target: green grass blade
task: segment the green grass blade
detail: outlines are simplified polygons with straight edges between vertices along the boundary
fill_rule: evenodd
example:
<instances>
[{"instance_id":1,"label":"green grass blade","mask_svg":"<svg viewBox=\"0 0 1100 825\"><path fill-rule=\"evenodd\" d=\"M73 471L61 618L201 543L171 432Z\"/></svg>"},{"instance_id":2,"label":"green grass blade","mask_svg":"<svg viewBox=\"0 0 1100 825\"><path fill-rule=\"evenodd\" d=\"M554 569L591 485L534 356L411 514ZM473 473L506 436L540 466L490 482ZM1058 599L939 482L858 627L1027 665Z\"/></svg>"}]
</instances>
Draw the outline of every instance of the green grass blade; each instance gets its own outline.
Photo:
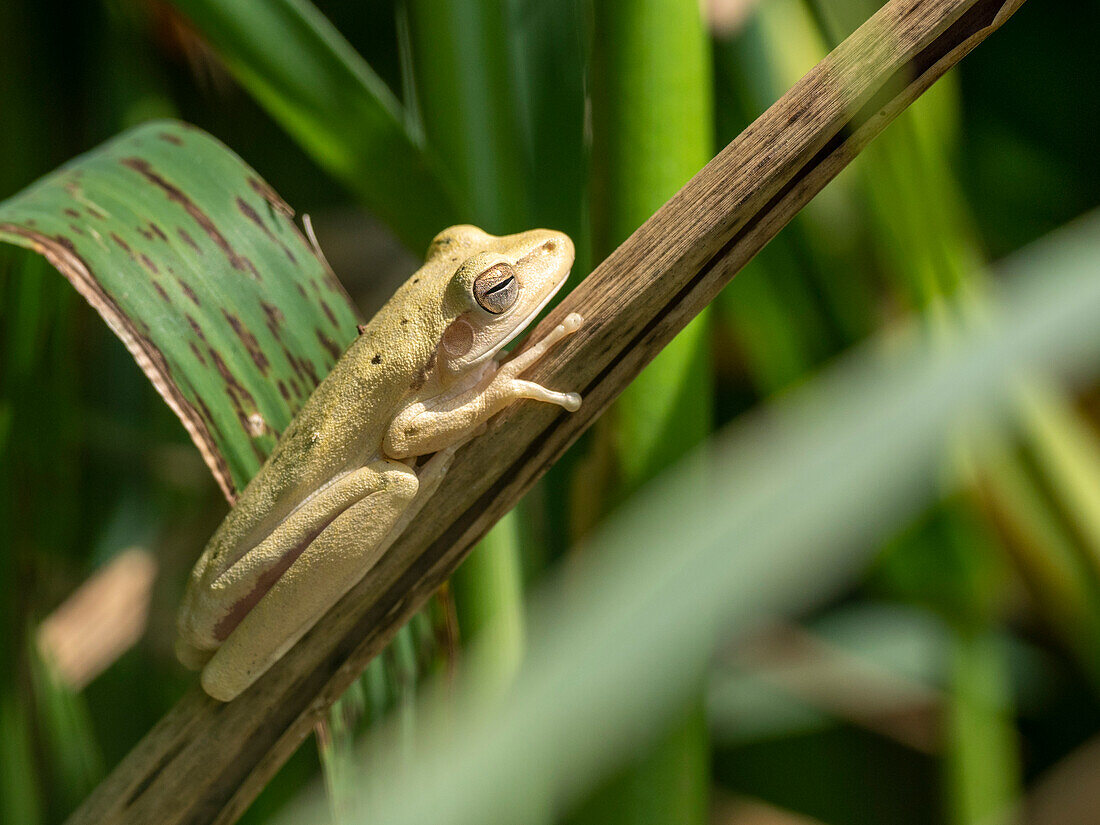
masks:
<instances>
[{"instance_id":1,"label":"green grass blade","mask_svg":"<svg viewBox=\"0 0 1100 825\"><path fill-rule=\"evenodd\" d=\"M948 774L950 793L949 820L957 825L994 825L1013 822L1012 810L1019 797L1018 779L1020 772L1011 698L1007 695L1008 675L1003 653L990 633L959 633L954 636L952 655L952 682L950 690L947 727L949 744Z\"/></svg>"},{"instance_id":2,"label":"green grass blade","mask_svg":"<svg viewBox=\"0 0 1100 825\"><path fill-rule=\"evenodd\" d=\"M226 493L242 488L274 446L277 437L355 335L357 315L344 290L293 223L289 209L259 176L223 145L201 131L173 122L153 122L131 131L81 157L0 205L0 239L36 250L46 256L94 306L121 339L185 425Z\"/></svg>"},{"instance_id":3,"label":"green grass blade","mask_svg":"<svg viewBox=\"0 0 1100 825\"><path fill-rule=\"evenodd\" d=\"M607 255L666 201L709 160L714 150L710 47L698 4L690 0L624 0L593 5L594 26L592 54L593 124L592 208L594 253L598 259ZM628 387L609 413L613 425L600 427L598 437L611 439L610 453L618 480L616 488L584 491L606 512L702 441L712 427L713 386L709 311L692 321ZM649 752L582 806L573 822L701 823L706 821L709 795L708 737L699 706L692 706Z\"/></svg>"},{"instance_id":4,"label":"green grass blade","mask_svg":"<svg viewBox=\"0 0 1100 825\"><path fill-rule=\"evenodd\" d=\"M572 236L578 254L574 272L588 272L592 266L587 215L589 169L586 130L586 0L556 0L550 3L511 0L510 30L515 81L525 157L525 187L531 225L556 228Z\"/></svg>"},{"instance_id":5,"label":"green grass blade","mask_svg":"<svg viewBox=\"0 0 1100 825\"><path fill-rule=\"evenodd\" d=\"M320 12L306 0L172 0L215 48L241 83L321 166L361 198L411 249L421 251L442 227L458 222L462 211L460 202L445 170L407 129L405 112L391 91Z\"/></svg>"},{"instance_id":6,"label":"green grass blade","mask_svg":"<svg viewBox=\"0 0 1100 825\"><path fill-rule=\"evenodd\" d=\"M531 228L527 225L527 193L523 173L524 154L517 112L517 92L513 78L506 3L479 0L409 0L408 7L414 77L426 138L454 176L469 213L462 219L475 222L490 232L499 234Z\"/></svg>"},{"instance_id":7,"label":"green grass blade","mask_svg":"<svg viewBox=\"0 0 1100 825\"><path fill-rule=\"evenodd\" d=\"M26 707L13 692L5 688L0 688L0 813L4 822L23 823L34 825L43 821L40 799L40 789L34 766L32 723Z\"/></svg>"},{"instance_id":8,"label":"green grass blade","mask_svg":"<svg viewBox=\"0 0 1100 825\"><path fill-rule=\"evenodd\" d=\"M39 731L43 734L40 745L44 750L52 776L49 804L55 817L59 819L74 810L102 778L104 767L94 734L88 708L78 694L59 677L50 664L40 659L29 644L34 692Z\"/></svg>"}]
</instances>

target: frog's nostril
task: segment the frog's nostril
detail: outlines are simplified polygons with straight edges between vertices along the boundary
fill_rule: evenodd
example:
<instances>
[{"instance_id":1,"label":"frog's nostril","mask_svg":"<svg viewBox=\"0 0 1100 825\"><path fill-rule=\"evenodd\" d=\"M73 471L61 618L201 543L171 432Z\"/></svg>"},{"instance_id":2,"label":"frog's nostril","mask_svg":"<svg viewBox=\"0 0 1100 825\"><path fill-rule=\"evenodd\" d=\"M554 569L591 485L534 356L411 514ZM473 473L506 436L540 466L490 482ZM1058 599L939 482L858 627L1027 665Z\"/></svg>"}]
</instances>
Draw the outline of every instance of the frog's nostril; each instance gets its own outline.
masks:
<instances>
[{"instance_id":1,"label":"frog's nostril","mask_svg":"<svg viewBox=\"0 0 1100 825\"><path fill-rule=\"evenodd\" d=\"M548 240L543 244L543 248L548 252L552 253L556 251L557 247L557 242L554 240Z\"/></svg>"}]
</instances>

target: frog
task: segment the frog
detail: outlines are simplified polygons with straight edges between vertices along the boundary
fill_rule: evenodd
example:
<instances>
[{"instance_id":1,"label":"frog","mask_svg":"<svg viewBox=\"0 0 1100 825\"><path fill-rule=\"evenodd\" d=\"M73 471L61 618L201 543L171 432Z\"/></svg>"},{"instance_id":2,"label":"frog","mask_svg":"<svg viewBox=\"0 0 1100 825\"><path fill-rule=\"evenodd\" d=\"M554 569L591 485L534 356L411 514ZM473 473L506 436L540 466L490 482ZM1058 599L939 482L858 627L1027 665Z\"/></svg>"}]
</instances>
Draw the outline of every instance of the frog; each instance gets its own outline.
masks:
<instances>
[{"instance_id":1,"label":"frog","mask_svg":"<svg viewBox=\"0 0 1100 825\"><path fill-rule=\"evenodd\" d=\"M183 665L200 672L201 687L213 698L228 703L246 690L310 630L324 614L375 566L380 558L429 501L446 474L458 448L483 433L491 416L525 398L574 411L582 404L578 393L555 391L519 376L584 323L580 315L572 312L539 341L508 360L502 351L536 318L565 283L575 258L574 245L567 234L542 228L497 237L469 224L443 230L431 243L424 263L372 318L309 397L208 542L188 580L178 615L176 653Z\"/></svg>"}]
</instances>

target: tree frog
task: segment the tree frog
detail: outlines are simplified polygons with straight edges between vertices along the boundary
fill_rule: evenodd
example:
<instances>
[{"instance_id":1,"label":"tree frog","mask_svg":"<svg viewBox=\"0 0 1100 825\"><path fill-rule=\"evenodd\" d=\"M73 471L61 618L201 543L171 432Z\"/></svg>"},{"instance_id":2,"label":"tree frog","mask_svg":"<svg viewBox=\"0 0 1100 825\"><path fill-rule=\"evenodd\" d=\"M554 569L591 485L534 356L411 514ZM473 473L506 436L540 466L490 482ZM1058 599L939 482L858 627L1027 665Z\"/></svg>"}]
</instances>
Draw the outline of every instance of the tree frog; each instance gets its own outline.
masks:
<instances>
[{"instance_id":1,"label":"tree frog","mask_svg":"<svg viewBox=\"0 0 1100 825\"><path fill-rule=\"evenodd\" d=\"M442 479L457 447L478 433L491 416L518 399L534 399L575 411L582 402L578 394L558 392L517 377L583 322L573 313L539 342L511 360L498 361L499 352L530 323L564 283L574 259L573 242L562 233L539 229L498 238L472 226L455 226L434 238L425 263L377 313L311 396L208 543L191 575L178 617L177 655L186 666L202 670L202 687L214 698L228 702L248 687L306 633L332 605L366 574L415 515Z\"/></svg>"}]
</instances>

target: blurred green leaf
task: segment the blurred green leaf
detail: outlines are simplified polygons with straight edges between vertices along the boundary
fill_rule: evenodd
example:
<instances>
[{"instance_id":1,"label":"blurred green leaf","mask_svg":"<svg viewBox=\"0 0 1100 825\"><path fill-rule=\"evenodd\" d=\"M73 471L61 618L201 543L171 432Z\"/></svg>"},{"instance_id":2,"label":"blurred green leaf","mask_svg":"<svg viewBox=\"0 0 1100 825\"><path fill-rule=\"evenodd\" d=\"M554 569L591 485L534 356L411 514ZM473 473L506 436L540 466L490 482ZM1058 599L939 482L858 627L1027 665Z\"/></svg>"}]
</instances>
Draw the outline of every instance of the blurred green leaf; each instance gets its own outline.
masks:
<instances>
[{"instance_id":1,"label":"blurred green leaf","mask_svg":"<svg viewBox=\"0 0 1100 825\"><path fill-rule=\"evenodd\" d=\"M987 633L972 634L964 632L955 634L952 647L952 674L947 731L950 744L948 764L950 820L958 825L991 825L1014 822L1012 811L1020 796L1017 734L1014 725L1012 701L1008 695L1006 662L992 635Z\"/></svg>"},{"instance_id":2,"label":"blurred green leaf","mask_svg":"<svg viewBox=\"0 0 1100 825\"><path fill-rule=\"evenodd\" d=\"M0 811L4 822L20 823L35 825L43 819L39 799L40 789L34 766L32 727L25 705L19 701L13 692L4 689L0 694Z\"/></svg>"},{"instance_id":3,"label":"blurred green leaf","mask_svg":"<svg viewBox=\"0 0 1100 825\"><path fill-rule=\"evenodd\" d=\"M45 734L39 745L45 752L51 778L48 802L53 818L60 819L72 811L96 785L103 775L104 767L94 734L88 709L81 697L59 677L50 664L40 659L32 645L28 645L31 662L38 730Z\"/></svg>"},{"instance_id":4,"label":"blurred green leaf","mask_svg":"<svg viewBox=\"0 0 1100 825\"><path fill-rule=\"evenodd\" d=\"M425 250L431 238L443 228L459 221L464 209L449 172L407 129L407 115L390 90L327 19L308 0L172 0L215 48L237 78L318 163L353 192L413 250Z\"/></svg>"},{"instance_id":5,"label":"blurred green leaf","mask_svg":"<svg viewBox=\"0 0 1100 825\"><path fill-rule=\"evenodd\" d=\"M0 239L41 252L73 283L110 325L187 428L227 495L242 488L262 463L280 434L356 333L357 314L339 282L292 222L290 209L259 176L217 140L184 124L160 121L141 126L79 158L0 205Z\"/></svg>"}]
</instances>

